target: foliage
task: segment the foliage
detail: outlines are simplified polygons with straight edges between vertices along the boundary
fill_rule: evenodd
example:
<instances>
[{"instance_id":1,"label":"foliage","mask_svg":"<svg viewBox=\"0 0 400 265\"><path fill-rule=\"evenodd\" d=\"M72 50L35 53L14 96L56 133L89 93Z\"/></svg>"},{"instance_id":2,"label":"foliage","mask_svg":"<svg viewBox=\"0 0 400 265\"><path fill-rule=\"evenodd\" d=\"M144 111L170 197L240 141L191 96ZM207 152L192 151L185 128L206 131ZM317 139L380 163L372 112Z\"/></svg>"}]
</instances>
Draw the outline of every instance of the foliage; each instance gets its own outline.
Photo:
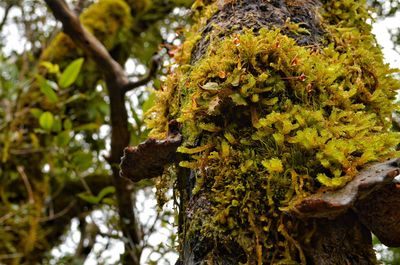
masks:
<instances>
[{"instance_id":1,"label":"foliage","mask_svg":"<svg viewBox=\"0 0 400 265\"><path fill-rule=\"evenodd\" d=\"M158 94L158 102L149 114L148 124L152 129L151 136L164 139L168 131L168 122L175 118L182 126L182 131L185 141L178 150L189 158L178 165L194 170L197 177L194 193L207 199L212 205L213 214L194 216L188 233L199 233L212 241L234 241L246 252L248 264L267 263L291 264L299 258L304 265L306 261L297 241L307 240L296 235L301 223L287 219L285 212L292 203L319 190L340 188L353 178L361 167L369 162L382 160L397 155L395 147L399 142L399 134L391 131L391 112L399 107L393 102L400 82L391 76L396 72L383 63L382 55L366 21L369 17L363 1L347 1L325 1L321 12L323 28L326 32L322 44L304 47L298 45L294 39L286 36L279 30L262 29L256 33L251 29L245 29L232 36L220 39L216 30L207 36L211 41L204 56L193 64L193 48L211 10L216 10L214 3L204 10L176 58L180 65L170 76Z\"/></svg>"},{"instance_id":2,"label":"foliage","mask_svg":"<svg viewBox=\"0 0 400 265\"><path fill-rule=\"evenodd\" d=\"M80 232L82 242L86 242L81 228L71 232L71 221L80 223L82 227L92 224L93 211L98 208L104 216L100 223L111 233L101 235L108 243L92 251L97 255L112 248L118 242L117 238L121 232L118 222L118 210L109 166L104 158L109 150L108 144L110 131L108 98L100 66L95 65L91 59L75 46L72 40L54 26L55 22L42 1L1 1L0 7L11 6L11 12L5 26L6 30L15 25L19 27L25 50L19 55L17 51L0 53L0 129L0 161L0 194L2 205L0 209L0 264L42 264L64 258L53 256L51 251L66 240L64 235ZM124 64L128 58L136 62L146 64L153 53L158 50L160 44L183 21L180 13L171 14L173 8L187 4L183 1L141 1L103 0L91 5L92 1L73 1L77 8L84 2L80 19L86 28L96 36L119 62ZM142 113L152 105L152 96L148 100L149 90L142 88L131 94L126 104L130 106L130 113L132 144L143 141L148 134L142 120ZM144 249L152 252L156 246L158 252L168 252L167 245L157 246L149 244L136 246L138 255ZM145 182L131 190L132 202L141 187L150 186L153 182ZM170 213L165 217L161 214L151 221L158 224L163 220L171 221ZM149 47L143 52L131 51L132 43L141 47ZM154 224L150 222L139 225L146 232ZM81 262L87 258L77 254L72 262ZM140 2L150 4L147 8L141 10ZM143 73L134 71L135 77ZM4 47L7 42L3 42L0 47ZM150 236L154 229L148 231Z\"/></svg>"}]
</instances>

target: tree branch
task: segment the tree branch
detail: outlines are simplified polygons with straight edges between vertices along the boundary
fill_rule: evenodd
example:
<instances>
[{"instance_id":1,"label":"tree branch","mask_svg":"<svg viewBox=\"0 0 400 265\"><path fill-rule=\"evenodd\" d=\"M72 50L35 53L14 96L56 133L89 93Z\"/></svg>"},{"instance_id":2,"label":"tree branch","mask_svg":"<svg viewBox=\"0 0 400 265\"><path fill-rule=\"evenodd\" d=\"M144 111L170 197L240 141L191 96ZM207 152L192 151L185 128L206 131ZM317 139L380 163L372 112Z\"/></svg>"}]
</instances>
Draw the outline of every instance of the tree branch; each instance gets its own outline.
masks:
<instances>
[{"instance_id":1,"label":"tree branch","mask_svg":"<svg viewBox=\"0 0 400 265\"><path fill-rule=\"evenodd\" d=\"M6 22L10 11L13 6L13 5L11 2L10 4L6 6L4 15L2 21L0 23L0 32L1 32Z\"/></svg>"},{"instance_id":2,"label":"tree branch","mask_svg":"<svg viewBox=\"0 0 400 265\"><path fill-rule=\"evenodd\" d=\"M161 60L160 56L156 54L156 55L153 56L151 60L148 74L146 76L139 80L134 82L130 82L124 86L123 87L123 92L125 93L129 91L144 85L146 84L153 79L156 74L160 64L160 60Z\"/></svg>"},{"instance_id":3,"label":"tree branch","mask_svg":"<svg viewBox=\"0 0 400 265\"><path fill-rule=\"evenodd\" d=\"M113 59L105 47L91 34L83 27L75 13L69 9L68 5L62 0L45 0L57 20L61 21L63 26L64 32L71 37L72 40L101 67L104 74L116 79L119 84L125 85L128 83L128 79L121 65Z\"/></svg>"},{"instance_id":4,"label":"tree branch","mask_svg":"<svg viewBox=\"0 0 400 265\"><path fill-rule=\"evenodd\" d=\"M116 193L121 230L125 239L125 254L121 260L121 264L139 264L139 259L137 256L136 246L141 240L136 221L135 215L133 210L134 206L132 202L132 189L126 179L120 178L118 164L123 153L123 149L129 145L130 135L128 128L128 117L125 105L124 88L129 82L128 78L120 64L114 60L105 47L81 25L79 18L71 11L63 0L45 0L57 19L61 21L65 32L74 42L78 46L99 65L99 70L102 71L107 87L110 103L111 137L111 149L106 161L110 164L113 175L113 182L116 189Z\"/></svg>"}]
</instances>

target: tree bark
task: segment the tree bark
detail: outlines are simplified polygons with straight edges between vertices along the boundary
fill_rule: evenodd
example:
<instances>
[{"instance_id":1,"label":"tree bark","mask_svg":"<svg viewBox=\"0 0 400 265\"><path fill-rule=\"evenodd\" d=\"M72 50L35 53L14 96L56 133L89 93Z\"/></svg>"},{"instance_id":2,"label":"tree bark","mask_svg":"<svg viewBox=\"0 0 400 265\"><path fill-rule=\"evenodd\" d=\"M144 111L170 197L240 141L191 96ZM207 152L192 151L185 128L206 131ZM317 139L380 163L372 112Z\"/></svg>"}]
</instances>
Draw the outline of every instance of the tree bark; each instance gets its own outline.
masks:
<instances>
[{"instance_id":1,"label":"tree bark","mask_svg":"<svg viewBox=\"0 0 400 265\"><path fill-rule=\"evenodd\" d=\"M279 227L281 233L293 248L299 250L290 260L275 255L273 249L278 249L282 246L272 247L272 254L258 241L257 232L252 245L254 257L250 257L241 240L223 232L217 233L209 232L210 218L216 218L215 202L211 201L209 196L211 184L204 183L200 184L196 182L207 174L206 170L196 169L189 170L179 169L178 174L178 186L180 197L180 205L179 228L181 240L180 257L177 264L193 265L208 264L267 264L373 264L378 263L372 247L371 232L375 230L369 226L373 217L368 215L368 211L357 208L367 209L359 203L355 210L347 208L339 214L329 218L325 216L314 218L298 219L292 215L282 216L285 228ZM327 45L324 29L320 22L318 10L322 5L319 1L271 1L243 0L241 1L218 1L218 10L208 19L206 24L199 30L201 37L195 44L191 52L190 63L193 66L214 52L209 50L211 43L233 36L242 34L244 28L248 28L257 34L262 28L272 29L280 28L282 33L296 40L299 46L315 47ZM294 33L287 25L288 20L297 23L308 33ZM264 229L250 222L250 230L256 231ZM200 146L202 136L198 136L195 146ZM248 209L250 216L255 214L252 209ZM201 186L199 190L193 191L195 186ZM183 134L184 139L190 136ZM225 225L229 227L229 219ZM391 194L396 191L386 191ZM260 205L253 205L254 209ZM390 225L397 223L392 221Z\"/></svg>"},{"instance_id":2,"label":"tree bark","mask_svg":"<svg viewBox=\"0 0 400 265\"><path fill-rule=\"evenodd\" d=\"M372 245L371 230L388 246L399 246L399 186L394 179L400 172L400 165L395 147L399 142L398 133L391 132L391 113L395 106L393 102L400 83L386 74L391 71L385 65L367 22L369 16L365 6L357 1L277 0L221 0L217 1L196 1L194 8L195 24L187 40L174 56L180 66L172 72L158 96L158 101L152 110L148 124L151 129L151 139L135 148L126 148L120 174L135 181L160 174L163 165L178 160L175 191L179 196L179 215L180 257L176 264L377 264ZM178 122L182 143L175 141L170 134L170 125ZM145 161L152 161L154 167L149 166ZM138 174L139 167L146 174Z\"/></svg>"}]
</instances>

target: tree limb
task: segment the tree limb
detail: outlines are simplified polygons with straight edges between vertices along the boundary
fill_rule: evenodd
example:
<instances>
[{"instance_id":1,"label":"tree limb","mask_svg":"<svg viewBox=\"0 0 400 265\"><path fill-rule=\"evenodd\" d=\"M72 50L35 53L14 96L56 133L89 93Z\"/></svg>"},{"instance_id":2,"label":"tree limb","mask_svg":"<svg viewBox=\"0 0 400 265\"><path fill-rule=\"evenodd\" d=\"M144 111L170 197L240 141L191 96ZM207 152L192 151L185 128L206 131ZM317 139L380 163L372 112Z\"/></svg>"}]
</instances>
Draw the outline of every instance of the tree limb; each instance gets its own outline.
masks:
<instances>
[{"instance_id":1,"label":"tree limb","mask_svg":"<svg viewBox=\"0 0 400 265\"><path fill-rule=\"evenodd\" d=\"M116 193L121 230L125 239L125 254L121 261L121 264L139 264L137 255L136 246L141 240L133 210L134 206L132 202L132 189L126 179L120 178L118 165L124 149L129 144L130 136L128 128L128 117L125 105L124 88L129 82L128 78L120 64L114 60L105 47L91 34L82 26L78 17L71 11L63 0L45 0L48 5L57 19L61 21L65 32L74 42L78 46L99 65L99 70L102 71L107 87L110 103L111 137L111 149L106 161L110 164L113 175L113 182L116 189Z\"/></svg>"},{"instance_id":2,"label":"tree limb","mask_svg":"<svg viewBox=\"0 0 400 265\"><path fill-rule=\"evenodd\" d=\"M63 26L64 32L71 37L72 40L102 68L104 74L116 79L119 84L125 85L128 83L128 79L121 65L113 59L105 47L91 34L82 26L78 17L68 6L63 0L45 0L57 20L61 21Z\"/></svg>"},{"instance_id":3,"label":"tree limb","mask_svg":"<svg viewBox=\"0 0 400 265\"><path fill-rule=\"evenodd\" d=\"M1 32L7 20L9 13L11 9L14 6L11 2L10 4L6 6L4 15L2 21L0 23L0 32Z\"/></svg>"}]
</instances>

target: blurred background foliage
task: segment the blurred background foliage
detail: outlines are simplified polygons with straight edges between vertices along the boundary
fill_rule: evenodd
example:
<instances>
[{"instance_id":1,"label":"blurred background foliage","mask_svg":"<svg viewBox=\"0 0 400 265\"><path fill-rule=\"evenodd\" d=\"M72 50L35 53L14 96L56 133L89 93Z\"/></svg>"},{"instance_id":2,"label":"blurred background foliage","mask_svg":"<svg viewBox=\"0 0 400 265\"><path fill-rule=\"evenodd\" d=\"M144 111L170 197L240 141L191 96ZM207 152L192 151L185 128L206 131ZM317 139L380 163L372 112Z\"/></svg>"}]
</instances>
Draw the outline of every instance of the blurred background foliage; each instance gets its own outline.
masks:
<instances>
[{"instance_id":1,"label":"blurred background foliage","mask_svg":"<svg viewBox=\"0 0 400 265\"><path fill-rule=\"evenodd\" d=\"M62 35L60 27L42 0L2 0L0 4L0 216L0 264L90 264L120 264L119 257L124 255L124 239L120 228L114 189L109 166L105 158L110 150L109 101L106 89L99 70L101 66L95 64ZM124 66L132 81L147 75L150 59L157 53L164 59L157 75L146 85L127 94L126 103L129 114L131 145L136 145L147 138L147 132L143 120L143 114L152 106L154 99L153 89L159 89L172 62L169 56L180 44L185 30L190 24L190 0L71 0L67 3L76 13L81 14L81 19L103 43L115 59ZM174 217L176 213L172 202L161 210L156 207L154 182L147 180L130 187L141 243L136 246L137 255L140 259L140 264L172 264L176 257L176 226ZM377 20L399 16L400 4L398 0L381 1L371 0L371 16ZM379 257L384 264L400 264L400 250L386 248L375 240L374 244ZM400 34L400 24L391 33L394 49L400 52ZM100 3L130 7L126 10L108 9L102 10L93 4ZM165 194L171 198L174 194Z\"/></svg>"}]
</instances>

